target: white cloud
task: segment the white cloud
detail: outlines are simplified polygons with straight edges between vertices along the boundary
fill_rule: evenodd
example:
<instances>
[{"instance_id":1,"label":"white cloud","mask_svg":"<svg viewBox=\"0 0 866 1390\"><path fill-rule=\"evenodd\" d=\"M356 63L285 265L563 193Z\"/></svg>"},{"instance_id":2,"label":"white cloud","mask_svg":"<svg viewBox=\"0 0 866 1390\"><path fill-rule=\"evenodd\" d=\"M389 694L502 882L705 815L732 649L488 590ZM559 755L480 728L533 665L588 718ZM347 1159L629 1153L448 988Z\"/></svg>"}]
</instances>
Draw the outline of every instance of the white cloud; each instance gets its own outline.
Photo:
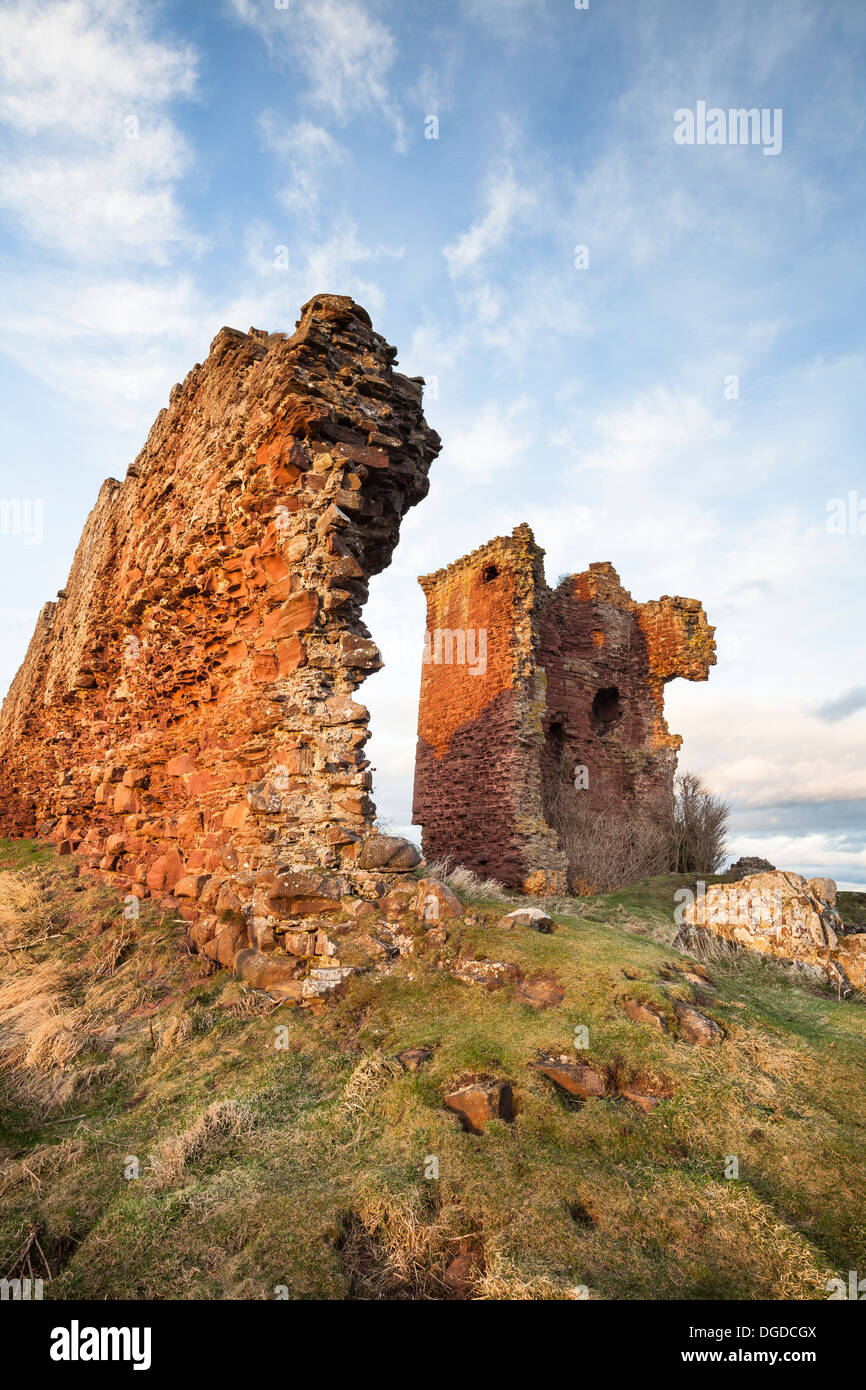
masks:
<instances>
[{"instance_id":1,"label":"white cloud","mask_svg":"<svg viewBox=\"0 0 866 1390\"><path fill-rule=\"evenodd\" d=\"M657 386L652 391L598 417L594 423L595 442L592 448L580 448L570 430L553 431L552 442L562 449L571 451L580 469L591 469L619 475L654 470L661 462L670 467L674 455L680 463L685 450L705 449L710 442L724 437L730 432L728 423L711 412L705 403L696 397Z\"/></svg>"},{"instance_id":2,"label":"white cloud","mask_svg":"<svg viewBox=\"0 0 866 1390\"><path fill-rule=\"evenodd\" d=\"M449 485L453 488L488 482L495 476L513 467L530 443L532 436L526 426L524 417L531 410L532 402L522 395L504 407L495 402L487 402L474 411L472 423L461 428L452 426L447 432L446 446L437 467L440 471L446 467L450 472Z\"/></svg>"},{"instance_id":3,"label":"white cloud","mask_svg":"<svg viewBox=\"0 0 866 1390\"><path fill-rule=\"evenodd\" d=\"M97 142L116 129L123 116L151 110L179 96L192 96L196 81L196 58L188 45L154 41L147 35L146 6L131 0L64 0L51 4L20 3L3 8L3 46L0 52L0 119L26 135L84 136Z\"/></svg>"},{"instance_id":4,"label":"white cloud","mask_svg":"<svg viewBox=\"0 0 866 1390\"><path fill-rule=\"evenodd\" d=\"M11 130L0 165L0 203L33 241L76 259L98 261L126 256L164 263L173 244L191 240L175 196L175 185L189 167L191 152L166 112L170 101L194 94L196 62L188 46L149 37L147 10L126 0L60 0L42 7L20 4L4 11L4 46L0 62L3 91L0 100L0 121Z\"/></svg>"},{"instance_id":5,"label":"white cloud","mask_svg":"<svg viewBox=\"0 0 866 1390\"><path fill-rule=\"evenodd\" d=\"M484 212L454 242L443 249L451 278L455 280L487 263L493 252L501 248L515 226L531 212L536 204L535 192L519 179L511 162L505 162L488 177L484 194Z\"/></svg>"},{"instance_id":6,"label":"white cloud","mask_svg":"<svg viewBox=\"0 0 866 1390\"><path fill-rule=\"evenodd\" d=\"M281 128L277 114L270 110L262 113L259 123L267 147L284 161L290 173L290 182L281 189L277 196L284 207L290 212L308 214L316 210L321 198L324 172L327 166L333 166L345 159L345 152L339 144L324 128L306 120L291 124L285 129Z\"/></svg>"},{"instance_id":7,"label":"white cloud","mask_svg":"<svg viewBox=\"0 0 866 1390\"><path fill-rule=\"evenodd\" d=\"M231 0L237 17L262 35L274 59L282 64L301 67L308 81L310 98L344 125L358 115L378 113L393 127L397 149L405 150L406 140L403 118L389 91L389 76L396 57L396 45L389 28L370 14L361 0L297 0L286 9L277 9L270 0Z\"/></svg>"}]
</instances>

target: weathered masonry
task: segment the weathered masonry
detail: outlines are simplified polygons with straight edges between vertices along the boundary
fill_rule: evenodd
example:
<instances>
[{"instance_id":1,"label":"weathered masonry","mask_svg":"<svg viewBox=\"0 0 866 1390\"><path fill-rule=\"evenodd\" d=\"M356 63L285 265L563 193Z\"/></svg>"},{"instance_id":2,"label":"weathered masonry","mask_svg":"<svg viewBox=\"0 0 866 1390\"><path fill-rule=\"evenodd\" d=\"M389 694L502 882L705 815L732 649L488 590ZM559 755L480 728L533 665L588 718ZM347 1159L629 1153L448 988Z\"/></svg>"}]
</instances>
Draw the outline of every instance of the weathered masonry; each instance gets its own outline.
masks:
<instances>
[{"instance_id":1,"label":"weathered masonry","mask_svg":"<svg viewBox=\"0 0 866 1390\"><path fill-rule=\"evenodd\" d=\"M643 604L633 601L609 563L593 564L583 573L566 577L554 591L545 584L542 551L525 523L443 569L419 579L427 600L427 634L421 684L413 821L423 827L423 848L428 860L446 857L528 892L565 892L567 864L557 836L545 817L545 805L563 768L583 768L595 795L636 808L650 807L670 795L681 738L669 732L664 716L664 685L674 677L705 681L715 660L714 633L698 600L666 597Z\"/></svg>"},{"instance_id":2,"label":"weathered masonry","mask_svg":"<svg viewBox=\"0 0 866 1390\"><path fill-rule=\"evenodd\" d=\"M199 946L231 915L249 925L224 948L272 947L275 923L338 909L343 895L366 891L361 851L373 825L366 709L352 698L357 687L382 661L361 616L370 577L388 566L404 513L426 495L428 470L441 445L422 414L422 382L394 371L395 351L372 328L368 314L349 298L319 294L304 307L294 334L220 330L205 361L176 386L124 481L107 480L85 527L65 590L43 608L31 644L0 716L0 834L44 837L137 897L167 893L192 920L209 913Z\"/></svg>"}]
</instances>

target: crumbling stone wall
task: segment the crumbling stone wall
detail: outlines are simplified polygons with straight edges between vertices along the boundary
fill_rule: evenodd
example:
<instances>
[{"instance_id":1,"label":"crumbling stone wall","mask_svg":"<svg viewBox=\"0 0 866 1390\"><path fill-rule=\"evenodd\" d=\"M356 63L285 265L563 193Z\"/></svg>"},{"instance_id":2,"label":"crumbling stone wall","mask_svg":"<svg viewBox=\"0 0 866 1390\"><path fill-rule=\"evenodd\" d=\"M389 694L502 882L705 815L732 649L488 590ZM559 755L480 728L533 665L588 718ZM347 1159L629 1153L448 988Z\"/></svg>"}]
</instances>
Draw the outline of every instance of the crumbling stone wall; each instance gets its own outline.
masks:
<instances>
[{"instance_id":1,"label":"crumbling stone wall","mask_svg":"<svg viewBox=\"0 0 866 1390\"><path fill-rule=\"evenodd\" d=\"M85 527L66 587L44 610L0 717L0 834L46 837L139 896L168 893L184 902L190 919L204 911L247 914L250 948L273 945L273 922L337 908L342 894L366 890L358 853L373 824L366 709L352 698L357 686L382 660L360 616L370 577L388 565L404 513L427 494L427 471L441 444L422 416L422 382L394 371L395 349L373 330L367 313L349 298L319 294L305 306L292 336L221 329L206 360L176 386L124 481L107 480Z\"/></svg>"},{"instance_id":2,"label":"crumbling stone wall","mask_svg":"<svg viewBox=\"0 0 866 1390\"><path fill-rule=\"evenodd\" d=\"M413 821L423 827L423 847L427 858L447 857L528 892L565 892L568 865L544 811L547 799L562 767L585 767L594 796L638 809L670 794L681 739L669 732L664 716L664 685L677 676L704 681L715 659L714 632L697 600L666 597L643 605L632 600L609 563L594 564L551 590L544 581L543 553L525 524L419 581L427 599L427 639L421 685Z\"/></svg>"}]
</instances>

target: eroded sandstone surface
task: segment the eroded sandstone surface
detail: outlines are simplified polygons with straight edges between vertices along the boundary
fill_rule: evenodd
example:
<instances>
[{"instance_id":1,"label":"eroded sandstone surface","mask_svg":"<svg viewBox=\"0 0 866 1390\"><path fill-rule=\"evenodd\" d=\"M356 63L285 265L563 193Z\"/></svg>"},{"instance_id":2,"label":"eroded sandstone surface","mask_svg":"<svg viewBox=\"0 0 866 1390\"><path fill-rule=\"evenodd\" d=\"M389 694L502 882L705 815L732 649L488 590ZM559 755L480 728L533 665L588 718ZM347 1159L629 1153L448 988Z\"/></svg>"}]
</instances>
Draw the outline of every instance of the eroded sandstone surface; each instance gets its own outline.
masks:
<instances>
[{"instance_id":1,"label":"eroded sandstone surface","mask_svg":"<svg viewBox=\"0 0 866 1390\"><path fill-rule=\"evenodd\" d=\"M242 951L253 975L268 974L261 960L296 920L336 912L346 897L374 897L393 874L411 866L412 851L386 844L360 857L373 827L366 710L353 693L382 658L360 616L370 578L389 564L404 513L426 495L428 470L441 445L422 414L422 382L394 371L395 349L373 330L367 313L349 298L319 294L304 306L294 334L220 330L205 361L176 386L124 481L106 480L84 530L66 587L40 614L33 640L0 715L0 835L45 837L138 897L167 894L196 925L197 943L227 965ZM341 967L315 930L294 932L295 961L313 962L324 987Z\"/></svg>"},{"instance_id":2,"label":"eroded sandstone surface","mask_svg":"<svg viewBox=\"0 0 866 1390\"><path fill-rule=\"evenodd\" d=\"M773 871L748 875L740 881L710 885L682 908L682 930L676 943L688 946L700 945L701 933L723 940L738 948L770 956L812 972L849 994L852 989L866 990L866 932L846 930L836 906L836 883L828 878L807 879L793 872Z\"/></svg>"}]
</instances>

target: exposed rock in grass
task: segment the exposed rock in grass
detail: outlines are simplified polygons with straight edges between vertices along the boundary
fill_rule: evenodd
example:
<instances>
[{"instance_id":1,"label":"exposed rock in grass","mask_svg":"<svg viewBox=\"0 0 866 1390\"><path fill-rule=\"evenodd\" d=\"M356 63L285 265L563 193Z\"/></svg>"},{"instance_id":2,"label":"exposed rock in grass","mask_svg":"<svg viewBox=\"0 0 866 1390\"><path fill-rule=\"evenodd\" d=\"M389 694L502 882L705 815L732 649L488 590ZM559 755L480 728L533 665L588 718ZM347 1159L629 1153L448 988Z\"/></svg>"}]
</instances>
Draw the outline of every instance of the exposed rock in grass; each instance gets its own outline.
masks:
<instances>
[{"instance_id":1,"label":"exposed rock in grass","mask_svg":"<svg viewBox=\"0 0 866 1390\"><path fill-rule=\"evenodd\" d=\"M677 1002L674 1006L679 1022L679 1037L694 1046L707 1046L724 1040L724 1033L720 1026L696 1008L685 1003Z\"/></svg>"},{"instance_id":2,"label":"exposed rock in grass","mask_svg":"<svg viewBox=\"0 0 866 1390\"><path fill-rule=\"evenodd\" d=\"M457 1113L466 1132L480 1134L487 1123L498 1118L510 1123L514 1117L513 1094L512 1084L506 1080L470 1083L446 1095L444 1099L445 1107Z\"/></svg>"},{"instance_id":3,"label":"exposed rock in grass","mask_svg":"<svg viewBox=\"0 0 866 1390\"><path fill-rule=\"evenodd\" d=\"M477 1260L469 1253L459 1253L449 1263L443 1277L443 1281L449 1298L456 1300L470 1299L477 1280L478 1266Z\"/></svg>"},{"instance_id":4,"label":"exposed rock in grass","mask_svg":"<svg viewBox=\"0 0 866 1390\"><path fill-rule=\"evenodd\" d=\"M234 967L238 975L254 988L265 990L276 998L300 1000L303 996L303 982L298 978L299 968L297 960L285 957L277 957L248 949L239 952L235 958Z\"/></svg>"},{"instance_id":5,"label":"exposed rock in grass","mask_svg":"<svg viewBox=\"0 0 866 1390\"><path fill-rule=\"evenodd\" d=\"M585 1100L605 1095L607 1091L605 1079L593 1068L587 1065L572 1063L555 1058L545 1058L531 1065L556 1084L560 1089Z\"/></svg>"},{"instance_id":6,"label":"exposed rock in grass","mask_svg":"<svg viewBox=\"0 0 866 1390\"><path fill-rule=\"evenodd\" d=\"M465 984L478 985L490 991L501 989L510 983L518 981L521 973L518 966L508 962L471 959L463 959L450 972L454 978Z\"/></svg>"},{"instance_id":7,"label":"exposed rock in grass","mask_svg":"<svg viewBox=\"0 0 866 1390\"><path fill-rule=\"evenodd\" d=\"M540 932L547 933L554 932L555 924L548 914L541 909L534 907L524 907L511 912L500 918L496 925L502 929L511 929L515 927L527 927Z\"/></svg>"},{"instance_id":8,"label":"exposed rock in grass","mask_svg":"<svg viewBox=\"0 0 866 1390\"><path fill-rule=\"evenodd\" d=\"M441 921L462 916L464 911L463 903L456 893L444 883L434 879L422 878L418 882L414 905L414 911L429 925L436 925Z\"/></svg>"},{"instance_id":9,"label":"exposed rock in grass","mask_svg":"<svg viewBox=\"0 0 866 1390\"><path fill-rule=\"evenodd\" d=\"M788 962L823 979L847 995L854 989L866 990L866 943L860 944L856 935L847 934L836 904L836 885L831 879L806 879L793 872L771 872L754 873L737 882L714 883L683 909L683 925L673 945L712 954L714 940L721 949L745 950Z\"/></svg>"},{"instance_id":10,"label":"exposed rock in grass","mask_svg":"<svg viewBox=\"0 0 866 1390\"><path fill-rule=\"evenodd\" d=\"M668 1032L667 1024L663 1010L651 1004L641 1002L635 999L627 998L621 1001L621 1008L626 1015L634 1021L649 1025L661 1032Z\"/></svg>"},{"instance_id":11,"label":"exposed rock in grass","mask_svg":"<svg viewBox=\"0 0 866 1390\"><path fill-rule=\"evenodd\" d=\"M518 981L514 990L514 998L520 1002L528 1005L536 1011L558 1006L565 997L565 988L552 977L544 976L537 976Z\"/></svg>"},{"instance_id":12,"label":"exposed rock in grass","mask_svg":"<svg viewBox=\"0 0 866 1390\"><path fill-rule=\"evenodd\" d=\"M660 1097L640 1092L630 1088L623 1088L620 1093L622 1097L639 1107L643 1112L648 1114L652 1112L659 1102Z\"/></svg>"},{"instance_id":13,"label":"exposed rock in grass","mask_svg":"<svg viewBox=\"0 0 866 1390\"><path fill-rule=\"evenodd\" d=\"M397 1054L397 1060L405 1070L415 1072L420 1070L433 1056L433 1049L417 1048L407 1048Z\"/></svg>"}]
</instances>

